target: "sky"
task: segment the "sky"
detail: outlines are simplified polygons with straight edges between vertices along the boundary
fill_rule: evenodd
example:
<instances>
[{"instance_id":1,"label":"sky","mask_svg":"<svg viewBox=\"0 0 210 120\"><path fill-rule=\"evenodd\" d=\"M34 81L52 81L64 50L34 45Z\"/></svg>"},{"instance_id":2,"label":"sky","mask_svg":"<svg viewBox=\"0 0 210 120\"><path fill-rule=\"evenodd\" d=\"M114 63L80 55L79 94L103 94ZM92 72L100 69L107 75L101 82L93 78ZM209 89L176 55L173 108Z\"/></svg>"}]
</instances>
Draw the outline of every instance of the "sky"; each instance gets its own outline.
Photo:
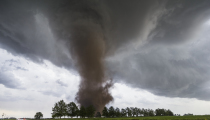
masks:
<instances>
[{"instance_id":1,"label":"sky","mask_svg":"<svg viewBox=\"0 0 210 120\"><path fill-rule=\"evenodd\" d=\"M0 107L0 114L4 113L9 117L27 117L32 118L36 112L42 112L45 118L51 117L52 109L55 103L62 99L67 103L74 101L79 105L79 102L74 98L78 97L78 91L82 89L82 85L87 82L83 74L84 66L80 59L82 55L76 50L82 50L86 46L91 49L94 47L93 52L94 59L96 51L101 51L99 56L101 61L104 77L102 75L102 86L111 80L112 84L106 92L112 96L113 100L106 101L106 107L112 106L122 108L130 107L149 108L154 110L158 108L162 108L169 109L176 114L192 113L198 115L210 114L210 63L210 34L210 1L206 0L183 0L179 1L155 0L138 0L128 1L124 0L88 1L45 1L37 0L36 2L24 0L17 1L13 0L2 0L0 3ZM84 93L90 96L92 93ZM95 40L88 40L92 38Z\"/></svg>"}]
</instances>

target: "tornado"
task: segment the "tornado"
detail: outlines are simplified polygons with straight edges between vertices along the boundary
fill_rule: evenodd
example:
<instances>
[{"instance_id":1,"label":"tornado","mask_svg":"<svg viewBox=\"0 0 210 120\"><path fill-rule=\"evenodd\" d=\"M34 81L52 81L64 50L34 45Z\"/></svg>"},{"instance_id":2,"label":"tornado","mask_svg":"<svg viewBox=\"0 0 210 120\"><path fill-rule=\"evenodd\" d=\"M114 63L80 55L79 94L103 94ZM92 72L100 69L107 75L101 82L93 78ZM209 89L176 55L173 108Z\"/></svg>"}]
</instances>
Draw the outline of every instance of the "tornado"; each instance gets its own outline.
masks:
<instances>
[{"instance_id":1,"label":"tornado","mask_svg":"<svg viewBox=\"0 0 210 120\"><path fill-rule=\"evenodd\" d=\"M105 76L104 65L105 49L106 47L103 33L101 30L100 26L93 24L95 23L91 23L88 25L82 25L80 24L75 26L73 30L71 39L73 40L71 45L72 55L74 55L80 76L81 76L81 80L78 93L77 92L76 98L77 102L86 107L90 105L94 106L96 110L101 112L104 106L108 103L113 100L113 97L112 97L109 92L109 88L113 85L112 84L111 82L107 82L108 80Z\"/></svg>"},{"instance_id":2,"label":"tornado","mask_svg":"<svg viewBox=\"0 0 210 120\"><path fill-rule=\"evenodd\" d=\"M53 3L53 10L50 10L51 13L53 13L49 18L50 25L52 28L58 40L62 40L66 43L66 47L68 48L79 74L81 78L79 87L79 91L77 93L75 98L77 102L81 105L85 107L92 105L94 106L97 112L101 112L105 105L114 100L109 91L113 84L109 77L105 72L104 62L104 58L106 57L107 46L107 42L109 38L109 15L106 10L106 7L98 1L88 1L84 0L78 1L72 1L66 0L68 1L61 1Z\"/></svg>"}]
</instances>

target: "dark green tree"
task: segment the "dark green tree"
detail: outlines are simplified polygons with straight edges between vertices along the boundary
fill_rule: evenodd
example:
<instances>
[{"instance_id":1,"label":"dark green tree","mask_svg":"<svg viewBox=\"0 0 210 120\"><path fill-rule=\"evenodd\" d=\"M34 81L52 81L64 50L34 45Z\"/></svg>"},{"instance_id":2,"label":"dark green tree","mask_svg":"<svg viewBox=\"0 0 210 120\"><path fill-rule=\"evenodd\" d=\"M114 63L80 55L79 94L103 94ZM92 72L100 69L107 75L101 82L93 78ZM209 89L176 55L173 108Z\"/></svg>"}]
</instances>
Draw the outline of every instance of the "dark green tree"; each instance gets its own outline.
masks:
<instances>
[{"instance_id":1,"label":"dark green tree","mask_svg":"<svg viewBox=\"0 0 210 120\"><path fill-rule=\"evenodd\" d=\"M139 110L136 106L134 109L135 109L135 114L137 118L139 114L139 113L138 109Z\"/></svg>"},{"instance_id":2,"label":"dark green tree","mask_svg":"<svg viewBox=\"0 0 210 120\"><path fill-rule=\"evenodd\" d=\"M126 111L126 110L122 108L121 111L121 117L126 117L127 112Z\"/></svg>"},{"instance_id":3,"label":"dark green tree","mask_svg":"<svg viewBox=\"0 0 210 120\"><path fill-rule=\"evenodd\" d=\"M155 116L155 114L154 110L150 109L148 109L148 116Z\"/></svg>"},{"instance_id":4,"label":"dark green tree","mask_svg":"<svg viewBox=\"0 0 210 120\"><path fill-rule=\"evenodd\" d=\"M128 117L131 117L132 116L132 112L130 108L128 107L127 106L126 110Z\"/></svg>"},{"instance_id":5,"label":"dark green tree","mask_svg":"<svg viewBox=\"0 0 210 120\"><path fill-rule=\"evenodd\" d=\"M143 115L145 116L149 116L148 109L143 109Z\"/></svg>"},{"instance_id":6,"label":"dark green tree","mask_svg":"<svg viewBox=\"0 0 210 120\"><path fill-rule=\"evenodd\" d=\"M130 108L131 112L133 117L136 116L137 112L137 108L131 107Z\"/></svg>"},{"instance_id":7,"label":"dark green tree","mask_svg":"<svg viewBox=\"0 0 210 120\"><path fill-rule=\"evenodd\" d=\"M39 119L43 117L43 114L41 112L37 112L34 117L35 119Z\"/></svg>"},{"instance_id":8,"label":"dark green tree","mask_svg":"<svg viewBox=\"0 0 210 120\"><path fill-rule=\"evenodd\" d=\"M131 113L132 115L130 116L134 117L135 112L133 107L130 107Z\"/></svg>"},{"instance_id":9,"label":"dark green tree","mask_svg":"<svg viewBox=\"0 0 210 120\"><path fill-rule=\"evenodd\" d=\"M144 116L144 108L140 109L140 115L143 116Z\"/></svg>"},{"instance_id":10,"label":"dark green tree","mask_svg":"<svg viewBox=\"0 0 210 120\"><path fill-rule=\"evenodd\" d=\"M116 117L120 117L121 116L120 109L117 107L115 110L115 115Z\"/></svg>"},{"instance_id":11,"label":"dark green tree","mask_svg":"<svg viewBox=\"0 0 210 120\"><path fill-rule=\"evenodd\" d=\"M165 109L159 109L159 108L155 110L156 117L157 116L167 116L167 110Z\"/></svg>"},{"instance_id":12,"label":"dark green tree","mask_svg":"<svg viewBox=\"0 0 210 120\"><path fill-rule=\"evenodd\" d=\"M77 109L78 111L77 105L73 102L69 102L71 103L67 104L67 111L66 109L67 113L66 112L67 116L71 116L71 118L77 115Z\"/></svg>"},{"instance_id":13,"label":"dark green tree","mask_svg":"<svg viewBox=\"0 0 210 120\"><path fill-rule=\"evenodd\" d=\"M78 106L76 107L77 109L76 108L76 113L77 119L80 114L80 111Z\"/></svg>"},{"instance_id":14,"label":"dark green tree","mask_svg":"<svg viewBox=\"0 0 210 120\"><path fill-rule=\"evenodd\" d=\"M167 110L166 111L166 115L169 116L174 116L173 112L169 109Z\"/></svg>"},{"instance_id":15,"label":"dark green tree","mask_svg":"<svg viewBox=\"0 0 210 120\"><path fill-rule=\"evenodd\" d=\"M115 117L115 110L113 106L110 106L109 111L109 117Z\"/></svg>"},{"instance_id":16,"label":"dark green tree","mask_svg":"<svg viewBox=\"0 0 210 120\"><path fill-rule=\"evenodd\" d=\"M142 116L143 114L141 108L138 108L137 113L137 115Z\"/></svg>"},{"instance_id":17,"label":"dark green tree","mask_svg":"<svg viewBox=\"0 0 210 120\"><path fill-rule=\"evenodd\" d=\"M102 112L102 116L107 117L109 116L109 113L107 107L105 106Z\"/></svg>"},{"instance_id":18,"label":"dark green tree","mask_svg":"<svg viewBox=\"0 0 210 120\"><path fill-rule=\"evenodd\" d=\"M161 116L161 113L159 108L155 110L156 117L157 116Z\"/></svg>"},{"instance_id":19,"label":"dark green tree","mask_svg":"<svg viewBox=\"0 0 210 120\"><path fill-rule=\"evenodd\" d=\"M57 103L56 103L52 109L53 113L52 114L53 119L55 117L60 117L61 119L61 117L66 115L67 106L66 105L64 101L62 100L61 100Z\"/></svg>"},{"instance_id":20,"label":"dark green tree","mask_svg":"<svg viewBox=\"0 0 210 120\"><path fill-rule=\"evenodd\" d=\"M79 111L80 117L85 118L86 114L86 110L84 106L81 106L80 109L80 113Z\"/></svg>"},{"instance_id":21,"label":"dark green tree","mask_svg":"<svg viewBox=\"0 0 210 120\"><path fill-rule=\"evenodd\" d=\"M93 105L91 105L87 107L86 110L86 116L89 117L94 117L94 114L96 110L95 109Z\"/></svg>"}]
</instances>

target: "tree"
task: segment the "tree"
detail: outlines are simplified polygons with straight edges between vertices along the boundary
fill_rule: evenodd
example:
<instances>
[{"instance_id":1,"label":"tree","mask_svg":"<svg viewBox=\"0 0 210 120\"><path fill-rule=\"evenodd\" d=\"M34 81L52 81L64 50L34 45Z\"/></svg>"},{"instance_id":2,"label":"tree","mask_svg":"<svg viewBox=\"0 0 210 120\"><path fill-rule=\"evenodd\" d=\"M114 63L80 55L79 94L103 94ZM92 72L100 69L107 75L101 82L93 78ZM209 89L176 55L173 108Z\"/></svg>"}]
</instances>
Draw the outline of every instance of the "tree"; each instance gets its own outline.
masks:
<instances>
[{"instance_id":1,"label":"tree","mask_svg":"<svg viewBox=\"0 0 210 120\"><path fill-rule=\"evenodd\" d=\"M127 112L126 111L126 110L122 108L121 111L121 117L126 117Z\"/></svg>"},{"instance_id":2,"label":"tree","mask_svg":"<svg viewBox=\"0 0 210 120\"><path fill-rule=\"evenodd\" d=\"M109 115L107 107L105 106L102 112L102 116L108 117Z\"/></svg>"},{"instance_id":3,"label":"tree","mask_svg":"<svg viewBox=\"0 0 210 120\"><path fill-rule=\"evenodd\" d=\"M133 107L130 107L131 113L132 115L130 116L134 117L135 111Z\"/></svg>"},{"instance_id":4,"label":"tree","mask_svg":"<svg viewBox=\"0 0 210 120\"><path fill-rule=\"evenodd\" d=\"M34 117L35 119L39 119L43 117L43 114L41 112L37 112Z\"/></svg>"},{"instance_id":5,"label":"tree","mask_svg":"<svg viewBox=\"0 0 210 120\"><path fill-rule=\"evenodd\" d=\"M115 110L113 106L110 106L109 111L109 117L115 117Z\"/></svg>"},{"instance_id":6,"label":"tree","mask_svg":"<svg viewBox=\"0 0 210 120\"><path fill-rule=\"evenodd\" d=\"M159 108L155 110L156 117L157 116L161 116L161 112Z\"/></svg>"},{"instance_id":7,"label":"tree","mask_svg":"<svg viewBox=\"0 0 210 120\"><path fill-rule=\"evenodd\" d=\"M85 118L86 114L86 110L84 106L81 106L80 109L80 113L79 111L80 117Z\"/></svg>"},{"instance_id":8,"label":"tree","mask_svg":"<svg viewBox=\"0 0 210 120\"><path fill-rule=\"evenodd\" d=\"M80 111L77 105L76 110L76 115L78 119L79 113L80 115Z\"/></svg>"},{"instance_id":9,"label":"tree","mask_svg":"<svg viewBox=\"0 0 210 120\"><path fill-rule=\"evenodd\" d=\"M154 110L150 109L148 109L148 115L151 116L155 116L155 114Z\"/></svg>"},{"instance_id":10,"label":"tree","mask_svg":"<svg viewBox=\"0 0 210 120\"><path fill-rule=\"evenodd\" d=\"M148 116L148 110L146 109L142 109L142 111L144 116Z\"/></svg>"},{"instance_id":11,"label":"tree","mask_svg":"<svg viewBox=\"0 0 210 120\"><path fill-rule=\"evenodd\" d=\"M61 117L66 115L67 106L66 105L64 101L62 100L59 101L59 102L55 104L55 105L52 109L53 113L52 114L53 119L55 117L60 117L61 119Z\"/></svg>"},{"instance_id":12,"label":"tree","mask_svg":"<svg viewBox=\"0 0 210 120\"><path fill-rule=\"evenodd\" d=\"M140 110L140 116L144 116L144 108L143 108L141 109Z\"/></svg>"},{"instance_id":13,"label":"tree","mask_svg":"<svg viewBox=\"0 0 210 120\"><path fill-rule=\"evenodd\" d=\"M120 111L119 107L118 109L117 107L115 110L115 115L116 117L120 117L121 116Z\"/></svg>"},{"instance_id":14,"label":"tree","mask_svg":"<svg viewBox=\"0 0 210 120\"><path fill-rule=\"evenodd\" d=\"M127 107L126 110L128 117L131 117L132 115L132 113L129 107Z\"/></svg>"},{"instance_id":15,"label":"tree","mask_svg":"<svg viewBox=\"0 0 210 120\"><path fill-rule=\"evenodd\" d=\"M94 117L94 114L96 110L95 109L93 105L91 105L87 107L86 110L86 116L89 117Z\"/></svg>"},{"instance_id":16,"label":"tree","mask_svg":"<svg viewBox=\"0 0 210 120\"><path fill-rule=\"evenodd\" d=\"M166 115L169 116L174 116L173 112L169 109L167 110L166 111Z\"/></svg>"},{"instance_id":17,"label":"tree","mask_svg":"<svg viewBox=\"0 0 210 120\"><path fill-rule=\"evenodd\" d=\"M134 108L136 117L138 117L139 112L137 111L140 110L136 107Z\"/></svg>"},{"instance_id":18,"label":"tree","mask_svg":"<svg viewBox=\"0 0 210 120\"><path fill-rule=\"evenodd\" d=\"M78 109L75 103L73 102L69 102L71 103L67 104L67 114L66 112L67 116L71 116L71 118L77 115L77 111Z\"/></svg>"},{"instance_id":19,"label":"tree","mask_svg":"<svg viewBox=\"0 0 210 120\"><path fill-rule=\"evenodd\" d=\"M137 108L131 107L130 108L131 112L133 117L136 116L137 112Z\"/></svg>"},{"instance_id":20,"label":"tree","mask_svg":"<svg viewBox=\"0 0 210 120\"><path fill-rule=\"evenodd\" d=\"M138 108L137 112L139 112L137 114L141 116L143 116L143 110L139 108Z\"/></svg>"},{"instance_id":21,"label":"tree","mask_svg":"<svg viewBox=\"0 0 210 120\"><path fill-rule=\"evenodd\" d=\"M55 103L54 109L53 107L52 110L53 111L52 116L53 118L58 117L61 115L57 112L59 108L58 107L58 103Z\"/></svg>"},{"instance_id":22,"label":"tree","mask_svg":"<svg viewBox=\"0 0 210 120\"><path fill-rule=\"evenodd\" d=\"M137 114L136 114L138 118L139 114L141 117L141 109L139 108L137 108L136 112L137 110Z\"/></svg>"},{"instance_id":23,"label":"tree","mask_svg":"<svg viewBox=\"0 0 210 120\"><path fill-rule=\"evenodd\" d=\"M173 116L174 115L172 111L168 109L169 110L163 109L159 109L159 108L155 110L156 116Z\"/></svg>"}]
</instances>

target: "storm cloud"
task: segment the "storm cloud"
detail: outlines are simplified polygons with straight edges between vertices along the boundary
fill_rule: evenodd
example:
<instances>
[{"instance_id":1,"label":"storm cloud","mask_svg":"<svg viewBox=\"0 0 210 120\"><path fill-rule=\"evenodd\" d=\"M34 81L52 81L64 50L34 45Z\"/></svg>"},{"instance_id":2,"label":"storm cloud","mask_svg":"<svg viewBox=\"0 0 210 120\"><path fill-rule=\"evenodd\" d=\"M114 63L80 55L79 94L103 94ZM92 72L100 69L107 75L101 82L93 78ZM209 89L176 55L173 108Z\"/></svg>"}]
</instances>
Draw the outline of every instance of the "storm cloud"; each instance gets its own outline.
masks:
<instances>
[{"instance_id":1,"label":"storm cloud","mask_svg":"<svg viewBox=\"0 0 210 120\"><path fill-rule=\"evenodd\" d=\"M1 84L8 88L17 89L23 89L21 86L21 82L16 78L14 77L12 73L7 72L3 71L0 71L0 84Z\"/></svg>"},{"instance_id":2,"label":"storm cloud","mask_svg":"<svg viewBox=\"0 0 210 120\"><path fill-rule=\"evenodd\" d=\"M84 7L96 8L99 4L104 10L97 12L107 19L98 20L103 23L95 23L98 25L105 25L98 27L93 26L89 31L98 31L103 30L104 35L103 38L106 48L104 53L106 73L108 76L112 77L114 82L122 82L131 86L148 90L154 94L162 96L172 97L195 98L205 100L210 100L209 86L209 61L210 50L208 46L210 45L208 32L210 31L210 25L208 22L210 19L210 2L207 0L184 0L180 1L154 0L134 0L130 1L118 0L107 0L102 2L88 1L84 3ZM70 28L81 15L81 10L84 10L82 2L71 1L72 5L59 10L58 5L63 5L63 2L53 1L41 1L33 2L22 0L20 1L6 0L0 2L0 47L10 52L15 55L20 55L35 62L42 63L45 59L49 60L54 64L60 67L64 67L72 71L77 71L72 54L66 45L72 44L64 39L71 38L71 34L62 29L70 24ZM87 16L83 15L84 19L91 16L93 18L100 18L98 14L87 14ZM69 16L66 20L65 14ZM15 86L9 84L6 86ZM87 24L83 22L82 25Z\"/></svg>"}]
</instances>

